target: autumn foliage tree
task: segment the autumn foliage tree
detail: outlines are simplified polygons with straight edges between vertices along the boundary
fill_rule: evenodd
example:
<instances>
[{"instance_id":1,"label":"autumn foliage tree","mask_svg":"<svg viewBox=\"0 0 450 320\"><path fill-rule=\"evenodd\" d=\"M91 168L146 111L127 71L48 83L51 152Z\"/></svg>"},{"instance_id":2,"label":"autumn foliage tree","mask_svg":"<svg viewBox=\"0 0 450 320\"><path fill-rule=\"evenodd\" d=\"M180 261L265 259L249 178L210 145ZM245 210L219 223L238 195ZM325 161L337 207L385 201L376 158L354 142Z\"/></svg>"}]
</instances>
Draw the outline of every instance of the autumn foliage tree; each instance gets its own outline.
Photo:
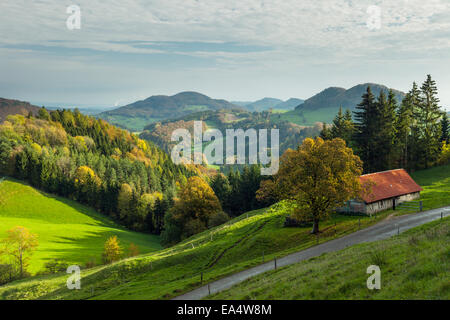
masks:
<instances>
[{"instance_id":1,"label":"autumn foliage tree","mask_svg":"<svg viewBox=\"0 0 450 320\"><path fill-rule=\"evenodd\" d=\"M209 220L212 215L222 210L220 203L211 187L200 177L194 176L189 178L178 194L179 197L176 201L173 207L167 216L166 221L166 227L162 236L163 240L166 244L175 242L207 229Z\"/></svg>"},{"instance_id":2,"label":"autumn foliage tree","mask_svg":"<svg viewBox=\"0 0 450 320\"><path fill-rule=\"evenodd\" d=\"M37 235L30 233L28 229L21 226L17 226L7 231L8 235L2 242L3 245L0 249L0 256L12 257L13 262L13 266L18 272L20 277L23 277L25 273L29 263L32 254L38 245Z\"/></svg>"},{"instance_id":3,"label":"autumn foliage tree","mask_svg":"<svg viewBox=\"0 0 450 320\"><path fill-rule=\"evenodd\" d=\"M139 252L139 247L133 243L130 243L128 250L128 255L129 257L133 257L139 255L140 251Z\"/></svg>"},{"instance_id":4,"label":"autumn foliage tree","mask_svg":"<svg viewBox=\"0 0 450 320\"><path fill-rule=\"evenodd\" d=\"M280 168L275 180L280 198L293 200L297 205L298 210L297 214L309 217L313 222L312 233L317 234L319 230L319 222L328 216L331 211L348 200L359 195L361 188L359 177L363 171L362 162L358 156L354 155L351 148L346 147L345 141L339 138L325 141L319 137L314 140L310 138L305 139L302 145L296 150L288 149L281 158Z\"/></svg>"},{"instance_id":5,"label":"autumn foliage tree","mask_svg":"<svg viewBox=\"0 0 450 320\"><path fill-rule=\"evenodd\" d=\"M104 247L103 257L103 262L106 263L110 263L121 260L122 250L119 241L116 236L110 236L106 241Z\"/></svg>"}]
</instances>

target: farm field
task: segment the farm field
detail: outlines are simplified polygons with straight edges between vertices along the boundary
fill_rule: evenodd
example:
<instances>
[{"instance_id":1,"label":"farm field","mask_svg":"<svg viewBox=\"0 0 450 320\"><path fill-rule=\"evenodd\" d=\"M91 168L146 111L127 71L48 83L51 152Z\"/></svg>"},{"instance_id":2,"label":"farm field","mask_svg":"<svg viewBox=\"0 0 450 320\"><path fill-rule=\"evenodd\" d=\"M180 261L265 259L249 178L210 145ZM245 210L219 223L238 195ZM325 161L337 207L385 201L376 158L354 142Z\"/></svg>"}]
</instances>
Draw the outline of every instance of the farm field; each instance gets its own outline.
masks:
<instances>
[{"instance_id":1,"label":"farm field","mask_svg":"<svg viewBox=\"0 0 450 320\"><path fill-rule=\"evenodd\" d=\"M97 267L82 271L82 290L71 291L66 289L65 284L67 276L63 274L35 277L15 282L0 288L0 299L169 299L202 285L201 276L203 272L203 284L259 264L265 261L313 246L318 242L324 242L335 237L335 224L337 237L359 230L359 218L363 228L394 214L404 214L408 212L399 210L395 212L389 211L378 214L375 218L338 215L334 215L329 219L320 224L322 232L319 239L310 234L310 227L298 228L283 228L283 222L290 208L284 201L266 209L261 209L244 214L223 225L194 236L172 247L127 259L111 265ZM433 206L438 207L450 204L450 176L449 166L417 172L413 175L417 182L424 187L423 198L425 208ZM435 191L443 189L443 193Z\"/></svg>"},{"instance_id":2,"label":"farm field","mask_svg":"<svg viewBox=\"0 0 450 320\"><path fill-rule=\"evenodd\" d=\"M0 183L0 240L6 237L8 230L16 226L22 226L28 228L33 233L38 235L39 246L32 256L28 271L33 274L41 270L46 262L58 259L66 263L83 265L92 259L100 264L104 242L109 236L117 235L125 251L131 242L138 246L141 253L146 253L160 249L159 237L130 231L116 224L112 220L90 208L68 199L44 193L22 182L8 178Z\"/></svg>"},{"instance_id":3,"label":"farm field","mask_svg":"<svg viewBox=\"0 0 450 320\"><path fill-rule=\"evenodd\" d=\"M332 123L332 121L339 109L335 107L328 107L326 108L322 108L315 110L302 110L302 109L287 111L289 112L280 113L279 118L281 120L289 121L298 125L305 126L314 126L318 122Z\"/></svg>"}]
</instances>

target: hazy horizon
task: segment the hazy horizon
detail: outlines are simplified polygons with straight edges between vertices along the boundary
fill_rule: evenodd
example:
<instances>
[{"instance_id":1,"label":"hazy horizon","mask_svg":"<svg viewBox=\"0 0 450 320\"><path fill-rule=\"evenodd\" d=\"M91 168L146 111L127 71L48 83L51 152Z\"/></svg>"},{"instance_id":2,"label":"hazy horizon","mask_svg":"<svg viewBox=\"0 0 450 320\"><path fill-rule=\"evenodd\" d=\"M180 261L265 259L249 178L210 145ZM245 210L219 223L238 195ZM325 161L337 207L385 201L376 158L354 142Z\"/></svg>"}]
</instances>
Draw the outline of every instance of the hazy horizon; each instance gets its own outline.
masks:
<instances>
[{"instance_id":1,"label":"hazy horizon","mask_svg":"<svg viewBox=\"0 0 450 320\"><path fill-rule=\"evenodd\" d=\"M77 1L81 14L81 29L67 29L66 21L71 14L66 12L72 1L36 1L18 0L13 2L2 1L0 7L3 17L0 21L0 70L3 76L0 82L0 97L53 106L106 107L121 106L155 95L171 95L184 91L196 91L217 99L232 101L254 101L268 96L284 100L291 98L307 99L328 87L337 86L347 88L367 82L382 84L407 93L414 80L420 85L429 73L436 80L442 107L450 110L450 55L450 4L444 0L430 0L425 3L417 0L385 1L353 1L349 0L313 1L278 0L220 1L163 0L145 1ZM373 5L379 12L379 26L374 18Z\"/></svg>"}]
</instances>

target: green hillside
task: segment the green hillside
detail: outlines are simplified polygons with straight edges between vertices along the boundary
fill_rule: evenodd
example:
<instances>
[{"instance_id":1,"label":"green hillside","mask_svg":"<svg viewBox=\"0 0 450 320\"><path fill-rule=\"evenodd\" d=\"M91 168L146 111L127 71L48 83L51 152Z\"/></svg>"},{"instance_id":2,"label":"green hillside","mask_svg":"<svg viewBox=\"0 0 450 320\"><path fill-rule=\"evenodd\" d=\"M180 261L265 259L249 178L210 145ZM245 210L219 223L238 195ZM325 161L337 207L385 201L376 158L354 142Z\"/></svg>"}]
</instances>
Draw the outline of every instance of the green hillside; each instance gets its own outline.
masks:
<instances>
[{"instance_id":1,"label":"green hillside","mask_svg":"<svg viewBox=\"0 0 450 320\"><path fill-rule=\"evenodd\" d=\"M6 231L16 226L22 226L28 228L33 233L38 235L39 246L33 255L30 264L29 272L34 273L40 271L46 262L58 259L66 263L83 265L88 261L94 258L97 263L101 262L104 241L111 235L117 235L125 251L131 242L137 245L142 254L160 249L159 236L149 235L129 231L118 225L108 218L92 209L74 201L44 193L24 183L9 178L0 183L0 239L6 238Z\"/></svg>"},{"instance_id":2,"label":"green hillside","mask_svg":"<svg viewBox=\"0 0 450 320\"><path fill-rule=\"evenodd\" d=\"M283 228L284 218L290 213L290 207L284 201L266 209L260 209L240 216L223 225L196 235L172 247L115 263L111 265L95 267L82 272L82 290L70 291L65 288L66 274L36 277L15 282L0 288L0 299L168 299L200 286L200 273L204 273L204 283L221 278L226 275L234 273L263 262L263 251L265 261L313 246L317 243L317 238L310 234L310 227L296 228ZM450 205L450 165L416 172L413 176L424 189L422 198L426 209ZM358 217L352 216L335 215L321 224L320 243L358 230ZM381 220L392 214L405 214L405 211L386 211L373 218L361 217L361 228L366 227ZM336 236L334 229L336 222Z\"/></svg>"},{"instance_id":3,"label":"green hillside","mask_svg":"<svg viewBox=\"0 0 450 320\"><path fill-rule=\"evenodd\" d=\"M298 228L283 228L284 217L289 213L286 206L278 204L272 210L262 209L245 214L224 225L194 236L170 248L129 259L110 265L97 267L83 271L82 275L81 290L71 291L66 288L67 274L34 277L15 282L0 288L0 299L167 299L188 291L201 285L201 272L204 272L204 281L208 282L259 264L263 261L263 251L265 260L272 259L276 256L282 256L315 245L318 238L310 234L310 227ZM336 216L321 225L324 232L319 240L321 242L334 238L334 223L337 222L337 236L356 231L358 227L358 217ZM365 217L361 219L362 227L372 224L386 215L381 215L375 219Z\"/></svg>"},{"instance_id":4,"label":"green hillside","mask_svg":"<svg viewBox=\"0 0 450 320\"><path fill-rule=\"evenodd\" d=\"M299 105L293 110L283 114L281 117L282 120L290 121L296 124L304 126L311 126L318 122L331 123L334 117L338 112L340 107L353 111L357 105L361 102L361 97L365 92L369 85L376 96L383 90L387 95L389 88L383 85L371 83L367 83L357 85L349 89L335 87L331 87L324 90L303 102L303 104ZM400 103L406 95L403 92L393 89L397 102Z\"/></svg>"}]
</instances>

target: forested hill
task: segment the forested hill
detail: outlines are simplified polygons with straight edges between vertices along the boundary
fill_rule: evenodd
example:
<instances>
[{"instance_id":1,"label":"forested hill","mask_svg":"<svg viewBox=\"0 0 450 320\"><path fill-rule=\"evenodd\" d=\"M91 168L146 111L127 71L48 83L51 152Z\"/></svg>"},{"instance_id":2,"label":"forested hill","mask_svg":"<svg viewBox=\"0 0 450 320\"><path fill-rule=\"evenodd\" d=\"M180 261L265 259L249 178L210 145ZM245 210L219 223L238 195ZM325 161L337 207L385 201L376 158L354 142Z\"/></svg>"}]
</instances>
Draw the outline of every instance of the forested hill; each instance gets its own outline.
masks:
<instances>
[{"instance_id":1,"label":"forested hill","mask_svg":"<svg viewBox=\"0 0 450 320\"><path fill-rule=\"evenodd\" d=\"M91 206L115 219L122 224L137 230L160 233L164 212L170 207L175 191L177 182L183 182L195 173L184 166L175 165L165 153L152 143L142 140L126 131L113 126L104 121L83 115L77 111L60 110L49 112L42 108L36 117L25 117L21 115L10 115L0 127L0 174L28 181L34 186L49 192L61 195Z\"/></svg>"},{"instance_id":2,"label":"forested hill","mask_svg":"<svg viewBox=\"0 0 450 320\"><path fill-rule=\"evenodd\" d=\"M384 91L386 95L389 91L389 88L383 85L370 83L366 83L357 85L347 90L343 88L333 87L328 88L308 99L298 106L297 105L296 110L314 110L333 107L337 110L341 107L345 110L346 109L354 110L356 108L357 104L361 102L361 97L365 92L368 86L370 86L374 94L378 96L380 91ZM397 101L401 102L406 95L402 92L397 90L393 90Z\"/></svg>"},{"instance_id":3,"label":"forested hill","mask_svg":"<svg viewBox=\"0 0 450 320\"><path fill-rule=\"evenodd\" d=\"M5 120L8 115L15 114L17 114L28 115L30 112L34 114L38 113L39 107L32 105L28 102L27 102L16 100L1 98L0 99L0 123L4 120Z\"/></svg>"},{"instance_id":4,"label":"forested hill","mask_svg":"<svg viewBox=\"0 0 450 320\"><path fill-rule=\"evenodd\" d=\"M171 119L199 111L239 108L239 107L225 100L213 99L205 95L195 92L182 92L172 96L158 95L152 96L144 100L138 101L116 109L99 114L99 117L105 119L111 123L120 125L131 130L140 130L146 125L152 122L167 119Z\"/></svg>"}]
</instances>

